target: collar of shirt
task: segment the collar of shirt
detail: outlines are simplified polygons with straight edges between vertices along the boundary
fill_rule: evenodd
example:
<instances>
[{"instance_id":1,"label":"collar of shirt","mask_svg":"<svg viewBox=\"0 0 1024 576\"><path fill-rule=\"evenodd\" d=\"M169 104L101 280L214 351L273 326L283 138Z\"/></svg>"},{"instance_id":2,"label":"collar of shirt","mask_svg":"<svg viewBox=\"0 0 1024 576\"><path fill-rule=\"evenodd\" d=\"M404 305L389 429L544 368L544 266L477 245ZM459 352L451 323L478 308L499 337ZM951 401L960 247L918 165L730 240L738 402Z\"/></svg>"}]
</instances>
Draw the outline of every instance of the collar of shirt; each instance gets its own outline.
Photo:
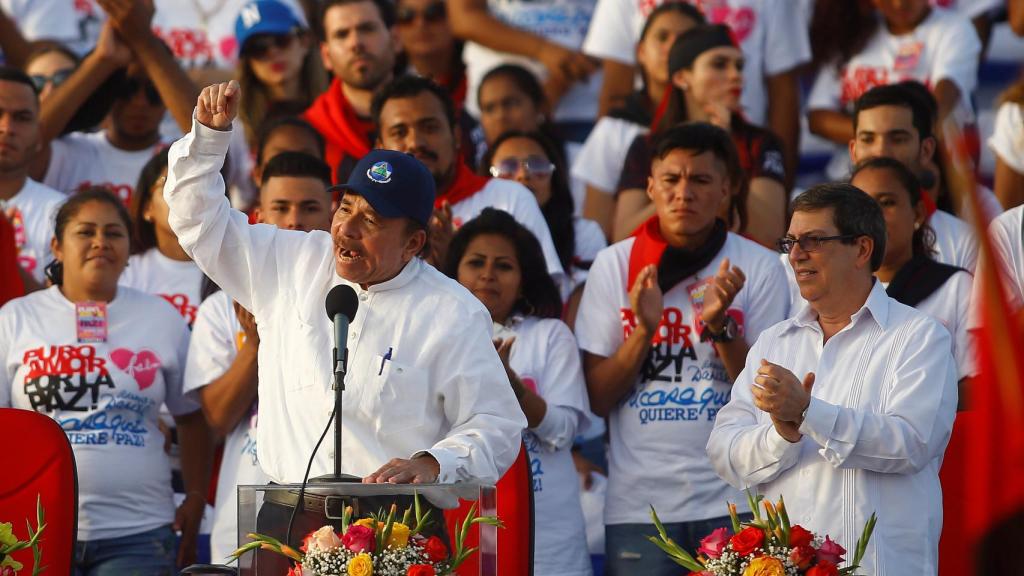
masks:
<instances>
[{"instance_id":1,"label":"collar of shirt","mask_svg":"<svg viewBox=\"0 0 1024 576\"><path fill-rule=\"evenodd\" d=\"M335 273L335 284L348 283L356 290L360 297L360 301L366 301L366 293L372 293L396 290L405 286L417 276L421 270L424 263L418 256L409 261L397 275L389 280L368 286L365 290L357 284L350 282L339 276Z\"/></svg>"},{"instance_id":2,"label":"collar of shirt","mask_svg":"<svg viewBox=\"0 0 1024 576\"><path fill-rule=\"evenodd\" d=\"M888 327L890 299L881 283L875 280L866 300L860 309L851 316L850 326L855 325L861 318L866 316L871 318L884 330ZM793 319L789 326L783 333L799 328L811 328L820 332L817 313L809 306L805 306Z\"/></svg>"}]
</instances>

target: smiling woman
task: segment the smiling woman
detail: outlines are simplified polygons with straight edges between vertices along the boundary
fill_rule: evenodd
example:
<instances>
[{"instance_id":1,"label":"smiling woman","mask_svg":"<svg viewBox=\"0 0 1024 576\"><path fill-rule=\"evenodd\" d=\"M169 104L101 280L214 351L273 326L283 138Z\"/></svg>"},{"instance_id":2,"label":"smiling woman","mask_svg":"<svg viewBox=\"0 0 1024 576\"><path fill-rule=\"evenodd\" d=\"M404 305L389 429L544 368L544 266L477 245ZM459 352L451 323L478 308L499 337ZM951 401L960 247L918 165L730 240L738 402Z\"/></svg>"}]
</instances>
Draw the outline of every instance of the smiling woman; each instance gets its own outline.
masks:
<instances>
[{"instance_id":1,"label":"smiling woman","mask_svg":"<svg viewBox=\"0 0 1024 576\"><path fill-rule=\"evenodd\" d=\"M50 416L61 424L73 448L78 467L80 499L76 571L153 574L170 573L175 565L173 523L183 532L178 564L194 560L196 537L202 515L210 455L208 433L197 404L182 396L181 381L190 332L178 314L160 298L118 285L130 251L130 218L120 199L103 189L93 188L74 195L57 212L52 249L56 260L47 268L53 287L7 303L0 314L0 406L33 410ZM187 498L176 511L171 486L171 468L158 422L160 405L166 405L177 423Z\"/></svg>"}]
</instances>

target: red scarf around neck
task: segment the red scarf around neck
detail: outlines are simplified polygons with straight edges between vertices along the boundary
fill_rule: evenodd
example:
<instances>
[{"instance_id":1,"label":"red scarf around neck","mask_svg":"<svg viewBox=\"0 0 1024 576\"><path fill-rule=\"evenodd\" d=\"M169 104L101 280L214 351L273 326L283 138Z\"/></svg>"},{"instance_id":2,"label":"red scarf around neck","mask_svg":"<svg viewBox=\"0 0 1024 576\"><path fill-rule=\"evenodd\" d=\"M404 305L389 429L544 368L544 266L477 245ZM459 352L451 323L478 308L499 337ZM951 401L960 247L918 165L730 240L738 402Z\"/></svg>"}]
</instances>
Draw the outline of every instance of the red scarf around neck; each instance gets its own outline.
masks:
<instances>
[{"instance_id":1,"label":"red scarf around neck","mask_svg":"<svg viewBox=\"0 0 1024 576\"><path fill-rule=\"evenodd\" d=\"M636 278L642 269L651 264L658 265L663 254L668 245L661 234L659 220L656 214L650 218L637 228L631 235L635 240L630 252L626 290L628 293L635 284Z\"/></svg>"},{"instance_id":2,"label":"red scarf around neck","mask_svg":"<svg viewBox=\"0 0 1024 576\"><path fill-rule=\"evenodd\" d=\"M333 176L344 156L360 159L372 149L369 135L373 126L360 118L345 96L339 79L335 79L327 91L320 95L302 116L319 132L324 136L326 143L325 160L331 168Z\"/></svg>"},{"instance_id":3,"label":"red scarf around neck","mask_svg":"<svg viewBox=\"0 0 1024 576\"><path fill-rule=\"evenodd\" d=\"M461 157L456 159L457 166L454 180L445 192L439 192L435 199L435 208L440 208L443 202L447 201L449 205L453 206L477 193L489 182L490 178L478 175L474 173L462 162Z\"/></svg>"}]
</instances>

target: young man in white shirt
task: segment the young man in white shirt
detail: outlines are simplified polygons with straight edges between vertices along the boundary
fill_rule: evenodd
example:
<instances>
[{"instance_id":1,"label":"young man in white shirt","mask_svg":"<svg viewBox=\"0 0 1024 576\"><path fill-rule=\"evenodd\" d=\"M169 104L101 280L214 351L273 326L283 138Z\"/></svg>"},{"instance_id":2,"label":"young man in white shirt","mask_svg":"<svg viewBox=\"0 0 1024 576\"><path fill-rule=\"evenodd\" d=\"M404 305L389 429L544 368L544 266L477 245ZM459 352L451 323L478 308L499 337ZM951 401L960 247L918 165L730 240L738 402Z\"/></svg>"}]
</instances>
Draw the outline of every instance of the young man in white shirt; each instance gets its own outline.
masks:
<instances>
[{"instance_id":1,"label":"young man in white shirt","mask_svg":"<svg viewBox=\"0 0 1024 576\"><path fill-rule=\"evenodd\" d=\"M262 401L257 449L262 468L274 482L301 482L311 454L333 407L331 352L333 327L324 313L324 297L334 285L345 284L357 293L360 304L347 336L348 356L342 430L345 453L342 472L363 477L364 482L416 483L469 481L494 484L517 456L524 419L490 338L491 324L487 311L470 293L417 257L426 245L426 228L433 209L433 179L423 165L406 154L380 150L370 153L356 166L334 218L330 235L317 231L305 233L249 224L244 214L230 211L218 170L224 159L239 98L239 87L234 81L205 88L198 101L192 132L172 146L164 195L170 210L170 223L187 253L229 296L255 315L261 340L259 397ZM322 450L313 457L310 478L332 470L333 450Z\"/></svg>"},{"instance_id":2,"label":"young man in white shirt","mask_svg":"<svg viewBox=\"0 0 1024 576\"><path fill-rule=\"evenodd\" d=\"M199 308L193 329L183 387L185 392L196 395L212 428L225 442L219 476L211 537L211 559L222 562L237 546L237 485L266 484L270 480L259 467L256 447L257 405L257 358L260 340L254 317L221 290L206 299ZM299 152L285 152L275 156L265 166L260 193L260 203L256 209L258 221L284 229L308 232L314 230L329 231L332 213L329 189L331 177L330 169L318 158Z\"/></svg>"},{"instance_id":3,"label":"young man in white shirt","mask_svg":"<svg viewBox=\"0 0 1024 576\"><path fill-rule=\"evenodd\" d=\"M53 236L53 219L65 196L29 178L28 173L30 164L38 149L39 139L39 104L35 86L27 75L12 68L0 67L0 208L14 228L17 256L22 278L27 292L39 289L45 279L44 270L52 259L50 243Z\"/></svg>"},{"instance_id":4,"label":"young man in white shirt","mask_svg":"<svg viewBox=\"0 0 1024 576\"><path fill-rule=\"evenodd\" d=\"M868 517L877 511L878 523L861 565L866 572L878 576L936 573L943 510L938 471L951 431L957 405L956 370L949 334L933 317L890 299L872 273L880 266L885 251L886 227L879 205L870 197L849 184L816 185L795 200L789 232L780 247L787 250L808 309L766 330L751 348L729 404L720 411L706 449L717 472L735 488L749 488L771 497L784 496L790 519L821 536L827 535L851 552Z\"/></svg>"},{"instance_id":5,"label":"young man in white shirt","mask_svg":"<svg viewBox=\"0 0 1024 576\"><path fill-rule=\"evenodd\" d=\"M430 170L436 186L435 213L430 224L430 249L428 261L443 267L448 244L455 229L476 216L485 208L492 207L509 213L539 239L550 274L559 285L565 276L547 224L534 195L522 184L509 180L479 176L470 171L461 158L454 105L449 95L430 79L406 75L387 85L375 96L372 109L374 121L377 127L379 147L407 153L417 158Z\"/></svg>"},{"instance_id":6,"label":"young man in white shirt","mask_svg":"<svg viewBox=\"0 0 1024 576\"><path fill-rule=\"evenodd\" d=\"M657 213L630 238L601 251L591 268L574 328L584 355L584 369L593 412L609 418L610 443L606 508L606 569L609 576L678 574L678 566L643 536L655 533L649 517L649 505L655 506L671 537L687 549L696 549L700 540L715 528L730 525L723 508L725 500L738 501L743 496L718 479L703 449L719 409L728 401L733 380L741 370L748 347L763 330L786 317L788 299L783 270L774 252L727 231L718 211L731 192L730 169L738 163L731 139L725 131L709 124L693 123L669 129L657 141L647 190Z\"/></svg>"}]
</instances>

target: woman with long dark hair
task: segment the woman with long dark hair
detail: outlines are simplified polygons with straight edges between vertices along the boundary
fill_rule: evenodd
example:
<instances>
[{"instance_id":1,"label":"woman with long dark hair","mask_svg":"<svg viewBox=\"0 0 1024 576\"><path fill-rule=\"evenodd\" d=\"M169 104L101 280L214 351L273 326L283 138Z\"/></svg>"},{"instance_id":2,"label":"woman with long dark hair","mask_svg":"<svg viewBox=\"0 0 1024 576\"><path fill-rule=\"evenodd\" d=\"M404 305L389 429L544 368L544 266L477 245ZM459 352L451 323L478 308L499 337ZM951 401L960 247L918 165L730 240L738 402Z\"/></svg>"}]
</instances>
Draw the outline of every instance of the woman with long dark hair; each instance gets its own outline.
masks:
<instances>
[{"instance_id":1,"label":"woman with long dark hair","mask_svg":"<svg viewBox=\"0 0 1024 576\"><path fill-rule=\"evenodd\" d=\"M575 436L589 425L589 406L577 344L569 328L558 319L562 308L558 290L549 275L539 243L531 233L506 212L486 208L479 216L463 225L453 238L448 251L445 272L472 292L488 308L495 325L496 346L528 424L523 436L529 455L533 479L535 524L545 528L534 532L534 573L540 576L590 576L591 570L579 497L579 480L572 461L571 448Z\"/></svg>"},{"instance_id":2,"label":"woman with long dark hair","mask_svg":"<svg viewBox=\"0 0 1024 576\"><path fill-rule=\"evenodd\" d=\"M781 143L774 134L745 120L740 107L743 84L743 56L730 29L723 25L701 25L688 30L677 39L669 54L668 67L672 85L663 114L655 120L655 129L650 137L638 136L632 143L618 187L613 240L620 240L629 236L637 226L653 215L654 208L646 193L651 157L651 139L670 128L685 122L707 122L728 130L737 151L742 171L732 182L739 212L739 232L766 246L771 246L782 235L786 221L787 194L785 186L786 176Z\"/></svg>"},{"instance_id":3,"label":"woman with long dark hair","mask_svg":"<svg viewBox=\"0 0 1024 576\"><path fill-rule=\"evenodd\" d=\"M574 205L564 164L555 145L549 138L538 132L525 132L512 130L505 133L497 138L482 159L481 173L496 177L518 181L534 193L551 233L555 247L569 283L560 289L565 299L585 281L587 271L597 253L607 245L602 232L596 222L576 217L574 213Z\"/></svg>"},{"instance_id":4,"label":"woman with long dark hair","mask_svg":"<svg viewBox=\"0 0 1024 576\"><path fill-rule=\"evenodd\" d=\"M7 303L0 311L0 406L32 410L48 415L62 426L75 453L79 494L78 527L74 574L132 574L158 576L175 573L175 536L172 525L183 531L178 564L194 562L196 537L204 510L210 451L208 431L198 405L182 395L182 380L190 332L178 314L159 298L117 284L130 256L131 221L121 201L105 189L93 188L72 196L57 212L52 244L55 261L46 269L53 286ZM187 494L182 505L175 507L171 479L171 465L157 421L162 404L174 415L180 440L183 477Z\"/></svg>"}]
</instances>

